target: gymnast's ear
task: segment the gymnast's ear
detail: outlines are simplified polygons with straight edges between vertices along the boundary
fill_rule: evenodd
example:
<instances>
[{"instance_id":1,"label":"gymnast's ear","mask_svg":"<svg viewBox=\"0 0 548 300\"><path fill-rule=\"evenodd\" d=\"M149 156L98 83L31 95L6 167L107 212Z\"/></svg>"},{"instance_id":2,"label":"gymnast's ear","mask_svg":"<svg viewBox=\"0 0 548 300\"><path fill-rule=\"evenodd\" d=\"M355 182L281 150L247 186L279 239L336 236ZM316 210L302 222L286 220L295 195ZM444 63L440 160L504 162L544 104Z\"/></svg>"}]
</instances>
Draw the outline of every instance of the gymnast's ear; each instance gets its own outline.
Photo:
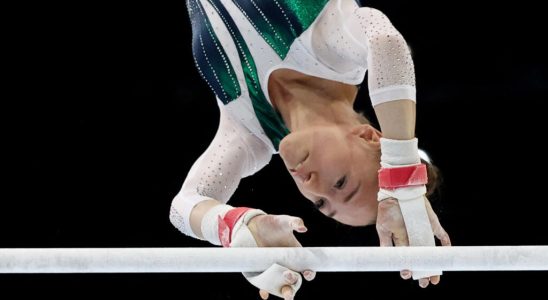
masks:
<instances>
[{"instance_id":1,"label":"gymnast's ear","mask_svg":"<svg viewBox=\"0 0 548 300\"><path fill-rule=\"evenodd\" d=\"M363 139L368 142L379 143L382 136L382 134L380 131L368 124L361 124L351 128L351 134L360 138Z\"/></svg>"}]
</instances>

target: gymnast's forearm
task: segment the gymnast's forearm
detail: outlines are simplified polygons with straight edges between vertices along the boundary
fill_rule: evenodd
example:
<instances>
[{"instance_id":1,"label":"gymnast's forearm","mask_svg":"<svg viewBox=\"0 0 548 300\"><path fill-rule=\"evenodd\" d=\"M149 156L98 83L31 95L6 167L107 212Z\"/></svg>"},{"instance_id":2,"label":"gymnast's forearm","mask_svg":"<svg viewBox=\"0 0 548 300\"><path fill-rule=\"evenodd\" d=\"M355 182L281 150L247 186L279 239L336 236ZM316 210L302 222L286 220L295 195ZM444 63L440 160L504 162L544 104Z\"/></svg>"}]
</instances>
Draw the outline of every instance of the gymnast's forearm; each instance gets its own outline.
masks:
<instances>
[{"instance_id":1,"label":"gymnast's forearm","mask_svg":"<svg viewBox=\"0 0 548 300\"><path fill-rule=\"evenodd\" d=\"M414 66L410 51L403 36L390 24L386 18L377 17L384 20L385 26L386 30L375 33L369 32L366 36L369 47L368 60L368 66L369 72L368 85L370 89L370 97L384 137L389 139L400 140L408 140L415 137L416 102L415 76Z\"/></svg>"},{"instance_id":2,"label":"gymnast's forearm","mask_svg":"<svg viewBox=\"0 0 548 300\"><path fill-rule=\"evenodd\" d=\"M246 228L250 220L259 215L266 215L262 210L245 207L234 207L213 199L205 199L194 206L190 213L189 220L192 232L194 236L200 239L205 240L215 245L221 245L225 247L239 246L242 247L257 246L253 236L250 230L246 229L242 231L242 228ZM245 231L248 233L241 234Z\"/></svg>"},{"instance_id":3,"label":"gymnast's forearm","mask_svg":"<svg viewBox=\"0 0 548 300\"><path fill-rule=\"evenodd\" d=\"M202 221L204 217L212 208L224 204L219 201L212 199L210 200L206 200L199 203L192 209L190 216L190 222L192 230L199 238L204 238L201 228Z\"/></svg>"},{"instance_id":4,"label":"gymnast's forearm","mask_svg":"<svg viewBox=\"0 0 548 300\"><path fill-rule=\"evenodd\" d=\"M397 140L409 140L415 137L416 106L415 102L411 100L398 100L396 101L384 102L374 107L376 115L380 125L383 136L385 138Z\"/></svg>"}]
</instances>

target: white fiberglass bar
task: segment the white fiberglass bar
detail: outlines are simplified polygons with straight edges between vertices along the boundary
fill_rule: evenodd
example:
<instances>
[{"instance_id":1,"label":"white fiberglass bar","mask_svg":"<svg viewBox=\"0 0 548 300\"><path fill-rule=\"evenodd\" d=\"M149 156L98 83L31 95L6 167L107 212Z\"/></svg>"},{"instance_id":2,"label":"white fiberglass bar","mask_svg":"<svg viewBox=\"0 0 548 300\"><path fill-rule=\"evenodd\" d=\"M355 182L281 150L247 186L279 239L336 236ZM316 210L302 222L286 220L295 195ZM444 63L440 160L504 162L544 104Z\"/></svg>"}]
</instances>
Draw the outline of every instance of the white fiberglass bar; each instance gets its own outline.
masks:
<instances>
[{"instance_id":1,"label":"white fiberglass bar","mask_svg":"<svg viewBox=\"0 0 548 300\"><path fill-rule=\"evenodd\" d=\"M0 273L128 273L181 272L243 272L264 271L274 262L298 271L310 269L322 272L345 271L398 271L403 269L420 270L471 271L548 270L548 246L498 246L462 247L392 247L388 248L372 247L270 248L62 248L0 249Z\"/></svg>"}]
</instances>

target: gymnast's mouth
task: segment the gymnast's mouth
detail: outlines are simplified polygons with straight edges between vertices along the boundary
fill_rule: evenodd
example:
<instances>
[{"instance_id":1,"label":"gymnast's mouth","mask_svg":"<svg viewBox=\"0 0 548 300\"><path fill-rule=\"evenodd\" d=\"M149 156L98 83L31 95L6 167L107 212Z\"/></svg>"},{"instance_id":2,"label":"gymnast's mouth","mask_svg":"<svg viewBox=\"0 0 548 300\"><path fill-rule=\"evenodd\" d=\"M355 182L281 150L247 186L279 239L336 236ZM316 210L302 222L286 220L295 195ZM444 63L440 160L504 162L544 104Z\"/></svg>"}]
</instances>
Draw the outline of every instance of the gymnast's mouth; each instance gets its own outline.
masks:
<instances>
[{"instance_id":1,"label":"gymnast's mouth","mask_svg":"<svg viewBox=\"0 0 548 300\"><path fill-rule=\"evenodd\" d=\"M289 170L291 175L296 179L296 181L300 182L304 184L311 180L312 174L312 172L309 172L306 167L305 164L306 163L308 158L309 158L309 154L307 154L294 168L290 168Z\"/></svg>"},{"instance_id":2,"label":"gymnast's mouth","mask_svg":"<svg viewBox=\"0 0 548 300\"><path fill-rule=\"evenodd\" d=\"M289 168L289 171L292 173L298 173L299 171L302 167L304 163L308 158L309 157L309 153L307 153L303 159L293 168Z\"/></svg>"}]
</instances>

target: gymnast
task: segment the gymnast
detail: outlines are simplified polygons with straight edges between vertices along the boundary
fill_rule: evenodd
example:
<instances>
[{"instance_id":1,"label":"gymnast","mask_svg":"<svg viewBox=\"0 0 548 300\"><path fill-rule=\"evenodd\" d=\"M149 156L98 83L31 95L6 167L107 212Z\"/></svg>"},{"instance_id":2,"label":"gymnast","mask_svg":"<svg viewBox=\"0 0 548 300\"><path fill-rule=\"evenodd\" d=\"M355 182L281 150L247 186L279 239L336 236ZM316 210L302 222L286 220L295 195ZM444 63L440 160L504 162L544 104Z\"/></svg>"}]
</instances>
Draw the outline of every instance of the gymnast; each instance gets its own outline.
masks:
<instances>
[{"instance_id":1,"label":"gymnast","mask_svg":"<svg viewBox=\"0 0 548 300\"><path fill-rule=\"evenodd\" d=\"M353 0L186 0L192 27L193 56L200 74L215 94L220 112L218 131L209 146L193 165L171 206L170 219L174 226L186 235L228 247L301 247L293 232L307 231L302 218L285 215L272 215L258 209L231 206L227 204L242 178L252 175L267 165L274 154L279 154L301 193L325 215L342 223L354 226L376 225L381 246L435 246L435 236L444 247L451 244L449 236L441 225L427 198L436 186L435 167L420 152L415 134L416 98L414 65L406 42L384 14L373 8L361 7ZM264 300L270 294L292 300L304 279L311 280L315 275L314 270L294 270L275 264L262 273L243 273L246 279L260 289L260 295ZM365 117L353 109L359 85L364 81L367 70L369 96L381 129L373 128ZM441 273L401 270L403 279L414 277L422 288L439 282Z\"/></svg>"}]
</instances>

